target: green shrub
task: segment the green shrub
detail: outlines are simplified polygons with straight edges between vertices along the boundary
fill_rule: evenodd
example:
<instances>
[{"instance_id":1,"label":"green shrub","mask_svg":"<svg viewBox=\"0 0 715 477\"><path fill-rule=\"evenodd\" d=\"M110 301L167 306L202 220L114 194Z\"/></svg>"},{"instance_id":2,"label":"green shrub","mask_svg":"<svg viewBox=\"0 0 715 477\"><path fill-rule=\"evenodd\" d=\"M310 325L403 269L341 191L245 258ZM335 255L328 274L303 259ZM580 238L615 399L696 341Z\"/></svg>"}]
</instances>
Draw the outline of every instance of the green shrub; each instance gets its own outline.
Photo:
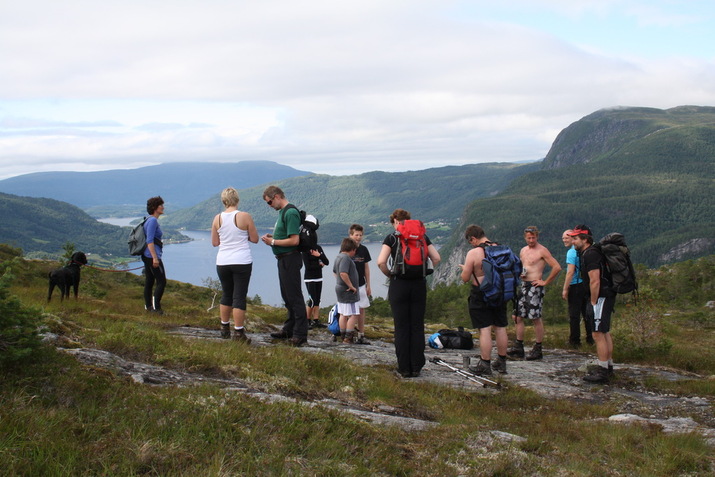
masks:
<instances>
[{"instance_id":1,"label":"green shrub","mask_svg":"<svg viewBox=\"0 0 715 477\"><path fill-rule=\"evenodd\" d=\"M35 310L23 306L17 297L11 295L9 289L13 279L10 269L8 267L0 278L0 366L13 363L28 357L42 344L38 332L37 327L40 314Z\"/></svg>"}]
</instances>

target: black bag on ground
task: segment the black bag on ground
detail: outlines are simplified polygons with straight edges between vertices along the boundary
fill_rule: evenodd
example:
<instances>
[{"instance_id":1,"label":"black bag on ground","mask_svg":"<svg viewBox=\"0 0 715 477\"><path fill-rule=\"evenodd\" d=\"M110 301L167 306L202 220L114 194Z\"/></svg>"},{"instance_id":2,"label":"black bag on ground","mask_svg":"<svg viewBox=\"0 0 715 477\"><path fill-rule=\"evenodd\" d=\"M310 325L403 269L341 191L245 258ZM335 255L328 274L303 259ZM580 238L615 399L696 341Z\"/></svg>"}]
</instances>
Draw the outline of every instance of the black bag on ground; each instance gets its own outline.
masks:
<instances>
[{"instance_id":1,"label":"black bag on ground","mask_svg":"<svg viewBox=\"0 0 715 477\"><path fill-rule=\"evenodd\" d=\"M473 349L474 345L471 333L465 331L463 327L458 327L458 330L446 329L440 330L429 337L428 342L429 346L436 349Z\"/></svg>"}]
</instances>

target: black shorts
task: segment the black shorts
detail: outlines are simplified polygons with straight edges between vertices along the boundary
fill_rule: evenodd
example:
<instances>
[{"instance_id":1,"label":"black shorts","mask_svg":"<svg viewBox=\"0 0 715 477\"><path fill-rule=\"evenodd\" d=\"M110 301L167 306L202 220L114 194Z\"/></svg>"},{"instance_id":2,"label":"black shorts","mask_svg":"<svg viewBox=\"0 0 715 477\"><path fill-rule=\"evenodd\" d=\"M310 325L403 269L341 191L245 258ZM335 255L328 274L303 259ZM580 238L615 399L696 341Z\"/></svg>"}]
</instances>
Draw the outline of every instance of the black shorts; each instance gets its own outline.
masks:
<instances>
[{"instance_id":1,"label":"black shorts","mask_svg":"<svg viewBox=\"0 0 715 477\"><path fill-rule=\"evenodd\" d=\"M595 306L590 303L590 298L587 305L586 318L590 322L593 332L607 333L610 332L611 322L611 317L615 304L615 294L610 294L604 297L599 297Z\"/></svg>"},{"instance_id":2,"label":"black shorts","mask_svg":"<svg viewBox=\"0 0 715 477\"><path fill-rule=\"evenodd\" d=\"M502 327L506 327L508 323L505 303L497 307L490 307L484 302L483 294L478 286L472 285L470 295L468 299L468 307L473 329L481 329L491 326Z\"/></svg>"}]
</instances>

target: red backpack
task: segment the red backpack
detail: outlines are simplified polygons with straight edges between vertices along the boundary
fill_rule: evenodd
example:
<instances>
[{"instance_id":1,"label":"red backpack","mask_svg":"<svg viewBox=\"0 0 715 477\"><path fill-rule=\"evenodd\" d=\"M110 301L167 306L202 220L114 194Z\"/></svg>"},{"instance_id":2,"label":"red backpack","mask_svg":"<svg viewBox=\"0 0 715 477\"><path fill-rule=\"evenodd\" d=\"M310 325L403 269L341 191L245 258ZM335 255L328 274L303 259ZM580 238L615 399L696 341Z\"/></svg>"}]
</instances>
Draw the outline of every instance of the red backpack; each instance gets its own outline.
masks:
<instances>
[{"instance_id":1,"label":"red backpack","mask_svg":"<svg viewBox=\"0 0 715 477\"><path fill-rule=\"evenodd\" d=\"M427 265L428 253L425 235L426 230L421 220L406 220L397 226L397 230L395 234L398 239L398 246L393 261L391 270L393 275L398 277L412 279L423 278L432 273L433 269L428 269Z\"/></svg>"}]
</instances>

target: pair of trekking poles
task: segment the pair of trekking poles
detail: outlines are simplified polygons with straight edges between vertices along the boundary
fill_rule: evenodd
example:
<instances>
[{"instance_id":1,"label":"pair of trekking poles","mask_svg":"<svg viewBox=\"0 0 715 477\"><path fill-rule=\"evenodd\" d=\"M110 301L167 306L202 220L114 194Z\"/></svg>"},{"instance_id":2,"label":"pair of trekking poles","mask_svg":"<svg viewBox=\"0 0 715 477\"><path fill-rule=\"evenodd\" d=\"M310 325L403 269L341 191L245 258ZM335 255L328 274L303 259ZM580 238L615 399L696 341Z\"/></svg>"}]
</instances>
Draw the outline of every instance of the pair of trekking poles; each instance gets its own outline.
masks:
<instances>
[{"instance_id":1,"label":"pair of trekking poles","mask_svg":"<svg viewBox=\"0 0 715 477\"><path fill-rule=\"evenodd\" d=\"M430 362L446 367L457 373L459 375L471 381L486 387L489 385L493 386L497 388L501 388L503 386L499 383L490 379L462 369L456 367L437 357L430 358Z\"/></svg>"}]
</instances>

